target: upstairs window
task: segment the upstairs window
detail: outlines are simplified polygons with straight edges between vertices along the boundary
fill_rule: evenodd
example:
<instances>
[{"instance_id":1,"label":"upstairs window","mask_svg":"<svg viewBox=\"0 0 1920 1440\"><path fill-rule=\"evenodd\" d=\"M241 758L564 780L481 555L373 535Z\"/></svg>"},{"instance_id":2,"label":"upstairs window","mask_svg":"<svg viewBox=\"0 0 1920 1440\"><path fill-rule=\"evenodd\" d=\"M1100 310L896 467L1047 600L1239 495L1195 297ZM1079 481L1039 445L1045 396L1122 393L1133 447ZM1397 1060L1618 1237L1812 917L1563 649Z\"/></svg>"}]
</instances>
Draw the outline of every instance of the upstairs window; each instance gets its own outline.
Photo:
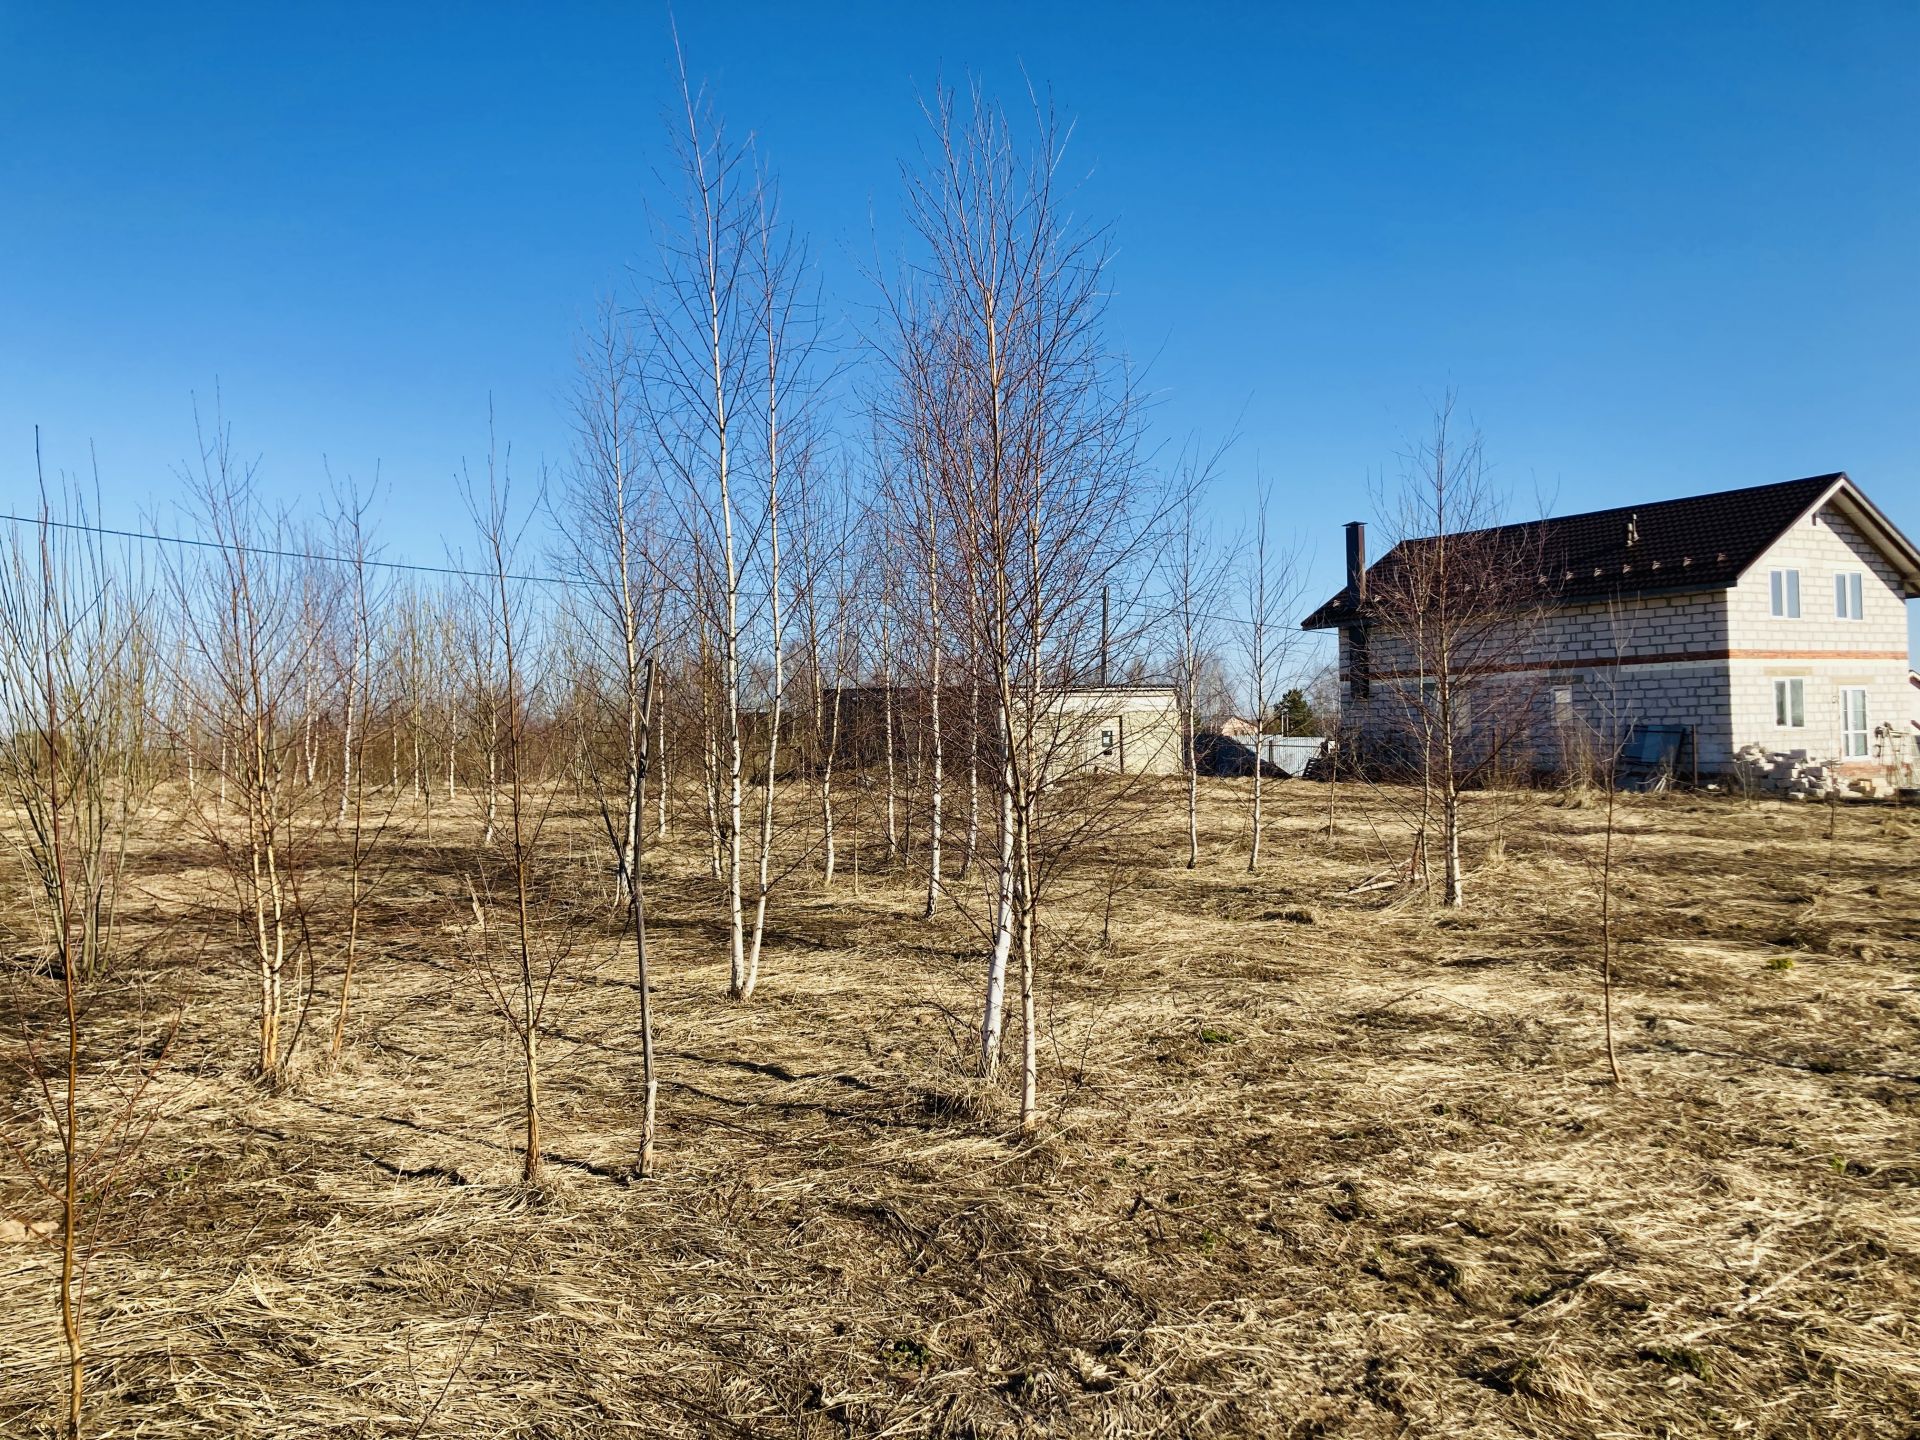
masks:
<instances>
[{"instance_id":1,"label":"upstairs window","mask_svg":"<svg viewBox=\"0 0 1920 1440\"><path fill-rule=\"evenodd\" d=\"M1800 597L1799 574L1797 569L1774 569L1770 573L1771 616L1778 618L1800 618Z\"/></svg>"},{"instance_id":2,"label":"upstairs window","mask_svg":"<svg viewBox=\"0 0 1920 1440\"><path fill-rule=\"evenodd\" d=\"M1803 728L1805 724L1804 691L1804 679L1799 678L1773 680L1776 726L1786 728Z\"/></svg>"},{"instance_id":3,"label":"upstairs window","mask_svg":"<svg viewBox=\"0 0 1920 1440\"><path fill-rule=\"evenodd\" d=\"M1863 576L1860 571L1836 573L1835 578L1835 616L1840 619L1859 620L1863 618Z\"/></svg>"}]
</instances>

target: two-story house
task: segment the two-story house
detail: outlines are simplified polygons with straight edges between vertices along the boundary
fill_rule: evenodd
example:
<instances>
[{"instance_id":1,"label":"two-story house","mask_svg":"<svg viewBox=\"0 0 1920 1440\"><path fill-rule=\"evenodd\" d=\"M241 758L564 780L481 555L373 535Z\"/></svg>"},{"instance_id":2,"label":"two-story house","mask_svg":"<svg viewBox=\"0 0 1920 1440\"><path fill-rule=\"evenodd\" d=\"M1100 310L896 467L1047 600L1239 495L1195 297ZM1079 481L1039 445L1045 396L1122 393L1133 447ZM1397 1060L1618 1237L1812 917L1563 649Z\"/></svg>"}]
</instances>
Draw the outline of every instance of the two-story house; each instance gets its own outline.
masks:
<instances>
[{"instance_id":1,"label":"two-story house","mask_svg":"<svg viewBox=\"0 0 1920 1440\"><path fill-rule=\"evenodd\" d=\"M1476 534L1515 543L1480 551L1524 557L1538 596L1500 668L1511 691L1526 691L1536 763L1549 768L1570 721L1617 739L1630 726L1685 727L1688 752L1679 763L1705 774L1726 773L1743 746L1791 752L1866 774L1885 762L1893 733L1909 736L1911 719L1906 601L1920 595L1920 551L1849 479L1837 474L1563 517ZM1434 683L1412 656L1407 617L1386 614L1378 598L1405 557L1409 541L1367 566L1363 524L1348 525L1348 586L1305 619L1305 628L1338 628L1344 729L1366 744L1407 725L1406 687ZM1459 711L1471 731L1474 711L1468 703Z\"/></svg>"}]
</instances>

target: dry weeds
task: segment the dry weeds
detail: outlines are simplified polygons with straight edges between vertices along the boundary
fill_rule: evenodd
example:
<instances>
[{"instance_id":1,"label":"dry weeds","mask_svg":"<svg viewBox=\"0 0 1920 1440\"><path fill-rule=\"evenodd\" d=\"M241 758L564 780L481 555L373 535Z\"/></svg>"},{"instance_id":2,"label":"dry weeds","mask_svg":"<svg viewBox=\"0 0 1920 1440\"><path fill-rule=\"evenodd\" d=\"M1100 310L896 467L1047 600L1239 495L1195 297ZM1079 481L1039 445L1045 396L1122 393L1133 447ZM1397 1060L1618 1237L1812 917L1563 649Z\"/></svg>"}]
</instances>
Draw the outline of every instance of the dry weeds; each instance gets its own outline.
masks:
<instances>
[{"instance_id":1,"label":"dry weeds","mask_svg":"<svg viewBox=\"0 0 1920 1440\"><path fill-rule=\"evenodd\" d=\"M1524 801L1456 916L1395 890L1349 892L1399 859L1390 811L1354 795L1329 842L1321 787L1276 787L1266 873L1246 877L1240 789L1210 789L1203 867L1187 873L1173 788L1164 831L1083 860L1078 915L1061 910L1044 997L1046 1133L1020 1140L1004 1095L980 1093L961 1070L981 968L963 921L918 922L912 876L844 878L829 898L801 874L779 894L760 997L729 1005L716 901L691 841L669 852L654 903L663 1083L659 1178L626 1182L638 1133L634 985L614 915L595 913L546 1045L552 1183L536 1195L516 1187L514 1069L498 1020L458 971L459 855L416 840L371 920L349 1056L271 1096L246 1079L246 977L174 923L204 897L204 858L155 833L135 917L154 979L97 1001L111 1051L177 1000L188 1008L161 1082L168 1108L111 1210L91 1282L94 1433L151 1436L1401 1436L1911 1436L1920 1407L1920 917L1910 813L1847 807L1830 853L1823 810L1666 796L1627 804L1620 990L1627 1092L1604 1084L1592 935L1594 811ZM0 1432L51 1435L59 1386L52 1257L24 1228L43 1218L11 1179L0 1190ZM589 902L605 888L585 859L551 878ZM0 1077L10 1103L34 1103L16 1044ZM31 1005L44 983L21 956L12 992Z\"/></svg>"}]
</instances>

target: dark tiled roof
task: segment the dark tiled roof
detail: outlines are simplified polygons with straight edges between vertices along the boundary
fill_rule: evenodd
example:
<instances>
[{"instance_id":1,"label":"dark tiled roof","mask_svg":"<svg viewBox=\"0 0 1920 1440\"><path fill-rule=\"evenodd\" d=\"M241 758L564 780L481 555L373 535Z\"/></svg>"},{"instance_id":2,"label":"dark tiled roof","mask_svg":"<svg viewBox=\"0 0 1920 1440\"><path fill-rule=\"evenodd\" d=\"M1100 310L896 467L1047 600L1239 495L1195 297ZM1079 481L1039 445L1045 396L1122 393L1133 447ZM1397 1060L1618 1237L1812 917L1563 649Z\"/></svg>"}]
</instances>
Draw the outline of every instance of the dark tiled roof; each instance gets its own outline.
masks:
<instances>
[{"instance_id":1,"label":"dark tiled roof","mask_svg":"<svg viewBox=\"0 0 1920 1440\"><path fill-rule=\"evenodd\" d=\"M1728 586L1844 474L1834 473L1778 483L1592 512L1503 527L1491 534L1510 538L1515 553L1538 553L1550 592L1562 603L1663 591L1720 589ZM1305 619L1303 628L1330 628L1359 618L1344 588ZM1370 580L1396 570L1403 550L1414 540L1395 547L1367 570Z\"/></svg>"}]
</instances>

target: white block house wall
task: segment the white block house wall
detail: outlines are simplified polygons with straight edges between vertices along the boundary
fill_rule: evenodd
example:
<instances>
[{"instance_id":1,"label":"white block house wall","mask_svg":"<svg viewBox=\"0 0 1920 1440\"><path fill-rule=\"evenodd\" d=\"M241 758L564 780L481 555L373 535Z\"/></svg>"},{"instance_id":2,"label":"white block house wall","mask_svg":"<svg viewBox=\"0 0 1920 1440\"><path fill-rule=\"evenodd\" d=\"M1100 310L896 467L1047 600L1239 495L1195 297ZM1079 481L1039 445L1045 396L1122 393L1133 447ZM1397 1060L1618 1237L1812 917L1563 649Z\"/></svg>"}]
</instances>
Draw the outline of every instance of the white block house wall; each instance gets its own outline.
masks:
<instances>
[{"instance_id":1,"label":"white block house wall","mask_svg":"<svg viewBox=\"0 0 1920 1440\"><path fill-rule=\"evenodd\" d=\"M1727 773L1741 747L1756 744L1773 753L1798 751L1851 772L1872 773L1885 762L1878 728L1887 721L1909 731L1906 600L1920 593L1920 554L1842 474L1543 522L1554 547L1569 557L1559 591L1506 666L1505 684L1520 690L1533 719L1524 762L1552 769L1575 717L1588 735L1621 736L1632 724L1689 726L1693 749L1680 763L1705 775ZM1308 628L1338 627L1343 730L1364 744L1386 747L1409 725L1404 686L1420 683L1391 623L1365 621L1364 540L1349 527L1349 587L1308 618ZM1729 517L1724 550L1715 539L1715 516Z\"/></svg>"},{"instance_id":2,"label":"white block house wall","mask_svg":"<svg viewBox=\"0 0 1920 1440\"><path fill-rule=\"evenodd\" d=\"M1795 523L1725 592L1729 622L1732 746L1758 744L1772 752L1806 750L1814 761L1836 761L1849 770L1872 770L1880 761L1874 754L1874 732L1887 721L1909 729L1906 587L1900 569L1831 501ZM1864 691L1864 752L1858 732L1850 754L1842 708L1847 690ZM1782 574L1783 603L1798 593L1797 615L1773 613L1774 573ZM1788 685L1786 724L1781 724L1776 689ZM1846 615L1836 597L1836 577L1847 577ZM1794 715L1791 688L1797 680L1801 703ZM1857 613L1850 581L1860 578Z\"/></svg>"},{"instance_id":3,"label":"white block house wall","mask_svg":"<svg viewBox=\"0 0 1920 1440\"><path fill-rule=\"evenodd\" d=\"M1618 736L1635 724L1679 723L1692 725L1703 771L1728 767L1734 750L1728 665L1729 617L1724 591L1691 595L1663 595L1562 606L1550 610L1529 633L1525 647L1515 653L1511 685L1534 715L1526 753L1508 757L1518 767L1556 768L1566 722L1576 717L1591 735ZM1407 646L1388 630L1369 634L1362 695L1355 695L1354 631L1344 627L1339 634L1342 728L1378 744L1390 742L1407 724L1411 711L1405 690L1420 682ZM1476 701L1469 696L1462 706L1470 723Z\"/></svg>"}]
</instances>

